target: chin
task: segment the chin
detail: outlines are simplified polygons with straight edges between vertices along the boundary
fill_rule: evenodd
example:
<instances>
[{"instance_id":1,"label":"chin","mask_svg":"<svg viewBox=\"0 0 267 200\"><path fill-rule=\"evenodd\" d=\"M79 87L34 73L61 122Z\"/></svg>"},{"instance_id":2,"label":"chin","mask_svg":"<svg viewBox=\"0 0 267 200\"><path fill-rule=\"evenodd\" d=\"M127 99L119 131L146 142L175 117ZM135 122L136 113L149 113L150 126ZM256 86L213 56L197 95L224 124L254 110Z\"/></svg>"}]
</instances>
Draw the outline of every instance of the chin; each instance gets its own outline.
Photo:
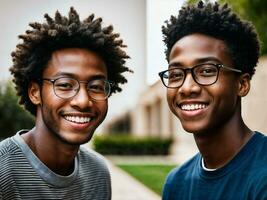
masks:
<instances>
[{"instance_id":1,"label":"chin","mask_svg":"<svg viewBox=\"0 0 267 200\"><path fill-rule=\"evenodd\" d=\"M193 122L185 122L187 123L182 123L182 126L184 130L190 133L197 134L206 133L207 131L205 130L207 130L203 124L197 124Z\"/></svg>"},{"instance_id":2,"label":"chin","mask_svg":"<svg viewBox=\"0 0 267 200\"><path fill-rule=\"evenodd\" d=\"M80 139L65 139L65 141L64 139L65 143L72 145L81 145L86 143L90 141L92 137L91 135L91 137L83 139L78 138Z\"/></svg>"},{"instance_id":3,"label":"chin","mask_svg":"<svg viewBox=\"0 0 267 200\"><path fill-rule=\"evenodd\" d=\"M86 133L66 133L66 132L63 134L58 135L62 142L63 141L65 143L72 145L81 145L86 143L90 141L94 133L93 131L91 132L89 132L85 134Z\"/></svg>"}]
</instances>

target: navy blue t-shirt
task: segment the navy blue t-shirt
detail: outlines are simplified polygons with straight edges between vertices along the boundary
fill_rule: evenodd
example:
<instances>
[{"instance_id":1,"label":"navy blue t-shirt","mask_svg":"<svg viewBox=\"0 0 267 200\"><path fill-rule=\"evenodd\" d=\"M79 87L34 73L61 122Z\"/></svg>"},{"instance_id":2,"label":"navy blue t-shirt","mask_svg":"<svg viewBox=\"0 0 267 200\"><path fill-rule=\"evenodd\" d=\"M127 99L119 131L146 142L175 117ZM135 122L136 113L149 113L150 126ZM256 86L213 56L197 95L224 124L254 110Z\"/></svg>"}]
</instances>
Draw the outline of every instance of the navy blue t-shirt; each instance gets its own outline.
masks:
<instances>
[{"instance_id":1,"label":"navy blue t-shirt","mask_svg":"<svg viewBox=\"0 0 267 200\"><path fill-rule=\"evenodd\" d=\"M248 142L234 158L227 164L223 167L214 171L207 171L202 168L201 161L202 157L199 153L179 168L176 168L170 172L165 183L163 194L163 200L267 200L267 137L257 131Z\"/></svg>"}]
</instances>

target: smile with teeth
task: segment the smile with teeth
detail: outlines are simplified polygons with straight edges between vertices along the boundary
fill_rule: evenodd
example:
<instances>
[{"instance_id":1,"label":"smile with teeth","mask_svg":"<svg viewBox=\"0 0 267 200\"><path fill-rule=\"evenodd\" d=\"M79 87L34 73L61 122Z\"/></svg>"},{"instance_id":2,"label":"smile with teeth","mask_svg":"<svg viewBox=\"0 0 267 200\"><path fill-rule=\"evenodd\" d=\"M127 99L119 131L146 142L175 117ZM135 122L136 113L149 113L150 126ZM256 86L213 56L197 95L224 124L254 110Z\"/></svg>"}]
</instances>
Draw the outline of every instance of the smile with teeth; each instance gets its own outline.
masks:
<instances>
[{"instance_id":1,"label":"smile with teeth","mask_svg":"<svg viewBox=\"0 0 267 200\"><path fill-rule=\"evenodd\" d=\"M64 116L64 118L68 121L76 123L81 123L79 124L83 123L87 123L90 122L91 118L90 117L86 117L72 116Z\"/></svg>"},{"instance_id":2,"label":"smile with teeth","mask_svg":"<svg viewBox=\"0 0 267 200\"><path fill-rule=\"evenodd\" d=\"M202 109L206 108L208 106L205 104L183 104L185 105L181 105L181 109L186 111L190 111Z\"/></svg>"}]
</instances>

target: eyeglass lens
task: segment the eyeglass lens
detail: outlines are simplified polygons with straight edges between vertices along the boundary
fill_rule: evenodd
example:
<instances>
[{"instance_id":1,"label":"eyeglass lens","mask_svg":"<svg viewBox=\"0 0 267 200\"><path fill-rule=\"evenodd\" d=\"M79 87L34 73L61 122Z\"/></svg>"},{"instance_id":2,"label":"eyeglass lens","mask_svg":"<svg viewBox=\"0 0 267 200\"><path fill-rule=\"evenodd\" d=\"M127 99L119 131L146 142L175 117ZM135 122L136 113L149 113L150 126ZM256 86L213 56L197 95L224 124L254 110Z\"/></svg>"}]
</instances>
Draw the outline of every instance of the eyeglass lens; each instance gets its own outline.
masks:
<instances>
[{"instance_id":1,"label":"eyeglass lens","mask_svg":"<svg viewBox=\"0 0 267 200\"><path fill-rule=\"evenodd\" d=\"M188 69L178 68L174 68L170 69L167 71L162 75L162 79L164 83L167 87L174 88L180 87L183 83L186 77L186 71L191 71L191 73L194 79L198 84L205 85L210 85L216 82L218 74L218 67L214 65L210 64L202 64Z\"/></svg>"},{"instance_id":2,"label":"eyeglass lens","mask_svg":"<svg viewBox=\"0 0 267 200\"><path fill-rule=\"evenodd\" d=\"M77 79L63 77L63 78L56 79L54 83L54 89L55 93L58 97L65 98L70 98L74 96L79 92L80 87L80 83ZM88 82L84 82L87 84L87 90L90 97L96 100L103 100L107 98L109 96L110 92L110 86L109 82L99 79L101 80L93 80Z\"/></svg>"}]
</instances>

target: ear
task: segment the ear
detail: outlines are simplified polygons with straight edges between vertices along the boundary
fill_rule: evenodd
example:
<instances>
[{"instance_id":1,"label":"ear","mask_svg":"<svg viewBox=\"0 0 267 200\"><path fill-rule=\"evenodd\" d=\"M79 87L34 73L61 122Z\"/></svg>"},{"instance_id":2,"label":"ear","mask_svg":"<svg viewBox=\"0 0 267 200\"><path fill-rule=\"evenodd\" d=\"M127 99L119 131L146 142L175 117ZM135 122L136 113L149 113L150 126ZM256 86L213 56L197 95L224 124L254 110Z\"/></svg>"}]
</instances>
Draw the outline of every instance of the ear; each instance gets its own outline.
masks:
<instances>
[{"instance_id":1,"label":"ear","mask_svg":"<svg viewBox=\"0 0 267 200\"><path fill-rule=\"evenodd\" d=\"M40 105L41 103L41 89L39 84L35 82L31 82L29 85L28 90L28 95L32 103L36 105Z\"/></svg>"},{"instance_id":2,"label":"ear","mask_svg":"<svg viewBox=\"0 0 267 200\"><path fill-rule=\"evenodd\" d=\"M240 75L238 85L238 96L243 97L247 95L250 89L250 80L251 78L249 74L247 73Z\"/></svg>"}]
</instances>

